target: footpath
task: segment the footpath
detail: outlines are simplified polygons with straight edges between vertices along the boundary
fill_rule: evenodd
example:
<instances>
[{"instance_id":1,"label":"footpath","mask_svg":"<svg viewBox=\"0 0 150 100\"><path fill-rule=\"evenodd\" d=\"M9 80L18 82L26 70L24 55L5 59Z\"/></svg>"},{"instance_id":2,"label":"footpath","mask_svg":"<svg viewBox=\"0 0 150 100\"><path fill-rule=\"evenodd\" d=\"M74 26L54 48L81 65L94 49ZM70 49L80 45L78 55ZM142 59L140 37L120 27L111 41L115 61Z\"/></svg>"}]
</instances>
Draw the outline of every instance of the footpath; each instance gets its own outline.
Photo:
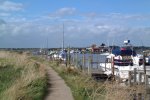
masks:
<instances>
[{"instance_id":1,"label":"footpath","mask_svg":"<svg viewBox=\"0 0 150 100\"><path fill-rule=\"evenodd\" d=\"M45 98L45 100L74 100L70 89L66 84L62 78L50 67L47 67L46 70L47 70L48 78L48 82L49 86L47 90L48 93L47 94Z\"/></svg>"}]
</instances>

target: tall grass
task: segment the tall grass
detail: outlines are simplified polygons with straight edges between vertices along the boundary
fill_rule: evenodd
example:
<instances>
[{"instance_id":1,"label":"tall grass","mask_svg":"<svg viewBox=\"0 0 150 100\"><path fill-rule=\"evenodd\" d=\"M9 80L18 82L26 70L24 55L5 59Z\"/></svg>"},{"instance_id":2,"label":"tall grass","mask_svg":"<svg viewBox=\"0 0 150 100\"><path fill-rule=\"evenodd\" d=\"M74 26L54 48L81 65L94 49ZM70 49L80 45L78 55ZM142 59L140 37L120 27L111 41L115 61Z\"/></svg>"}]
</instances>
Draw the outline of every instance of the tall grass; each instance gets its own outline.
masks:
<instances>
[{"instance_id":1,"label":"tall grass","mask_svg":"<svg viewBox=\"0 0 150 100\"><path fill-rule=\"evenodd\" d=\"M41 64L31 59L27 56L25 54L21 54L6 52L0 52L0 100L40 100L43 98L46 86L46 81L44 65Z\"/></svg>"},{"instance_id":2,"label":"tall grass","mask_svg":"<svg viewBox=\"0 0 150 100\"><path fill-rule=\"evenodd\" d=\"M134 95L140 93L145 94L145 87L142 85L136 85L132 87L124 86L123 86L116 82L107 81L103 82L99 82L92 79L91 77L84 73L81 73L79 70L75 69L71 69L61 65L59 65L58 67L57 62L49 62L50 66L54 68L65 81L71 89L72 91L73 97L74 95L75 100L133 100L136 96Z\"/></svg>"}]
</instances>

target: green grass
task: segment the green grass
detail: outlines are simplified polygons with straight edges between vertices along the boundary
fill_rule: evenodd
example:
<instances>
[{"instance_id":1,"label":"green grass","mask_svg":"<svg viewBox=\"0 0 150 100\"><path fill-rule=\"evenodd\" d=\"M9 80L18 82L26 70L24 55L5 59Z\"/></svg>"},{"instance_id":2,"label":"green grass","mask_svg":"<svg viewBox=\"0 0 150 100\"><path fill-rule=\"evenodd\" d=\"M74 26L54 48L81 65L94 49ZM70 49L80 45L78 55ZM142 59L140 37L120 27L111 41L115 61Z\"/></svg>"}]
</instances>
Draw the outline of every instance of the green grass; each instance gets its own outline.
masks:
<instances>
[{"instance_id":1,"label":"green grass","mask_svg":"<svg viewBox=\"0 0 150 100\"><path fill-rule=\"evenodd\" d=\"M0 100L41 100L44 98L47 85L46 73L43 68L40 64L39 61L44 61L37 58L31 57L25 57L21 55L23 54L17 54L13 55L13 53L9 53L9 55L8 55L4 53L3 56L0 57ZM1 56L1 51L0 54ZM11 55L13 56L10 56Z\"/></svg>"},{"instance_id":2,"label":"green grass","mask_svg":"<svg viewBox=\"0 0 150 100\"><path fill-rule=\"evenodd\" d=\"M21 71L21 69L15 69L13 66L7 65L6 66L0 67L0 93L1 93L11 86L15 81L18 77L19 78Z\"/></svg>"},{"instance_id":3,"label":"green grass","mask_svg":"<svg viewBox=\"0 0 150 100\"><path fill-rule=\"evenodd\" d=\"M128 88L119 87L118 84L107 84L94 81L92 78L85 74L80 73L80 71L76 70L71 71L67 68L63 66L59 66L59 64L56 60L56 62L47 62L43 59L38 57L26 57L25 55L21 54L14 54L10 53L0 52L0 100L42 100L45 94L46 89L47 85L46 73L40 63L53 67L65 81L70 88L75 99L76 100L127 100L132 100L127 96L129 96L133 95L133 91L137 90L137 92L142 93L146 92L142 90L144 89L144 87Z\"/></svg>"},{"instance_id":4,"label":"green grass","mask_svg":"<svg viewBox=\"0 0 150 100\"><path fill-rule=\"evenodd\" d=\"M57 72L58 72L60 76L64 79L66 83L70 88L74 97L75 100L94 100L92 99L97 100L103 100L103 98L99 96L94 96L94 93L97 88L102 84L104 83L97 82L92 79L92 78L87 75L84 75L79 72L80 71L68 72L68 71L65 67L59 66L57 66L57 62L51 62L49 63L52 68ZM96 99L97 98L99 99Z\"/></svg>"},{"instance_id":5,"label":"green grass","mask_svg":"<svg viewBox=\"0 0 150 100\"><path fill-rule=\"evenodd\" d=\"M45 94L46 86L47 88L46 79L44 78L40 78L42 79L38 79L30 83L30 86L29 84L27 88L28 88L27 94L29 98L32 98L32 100L42 100Z\"/></svg>"}]
</instances>

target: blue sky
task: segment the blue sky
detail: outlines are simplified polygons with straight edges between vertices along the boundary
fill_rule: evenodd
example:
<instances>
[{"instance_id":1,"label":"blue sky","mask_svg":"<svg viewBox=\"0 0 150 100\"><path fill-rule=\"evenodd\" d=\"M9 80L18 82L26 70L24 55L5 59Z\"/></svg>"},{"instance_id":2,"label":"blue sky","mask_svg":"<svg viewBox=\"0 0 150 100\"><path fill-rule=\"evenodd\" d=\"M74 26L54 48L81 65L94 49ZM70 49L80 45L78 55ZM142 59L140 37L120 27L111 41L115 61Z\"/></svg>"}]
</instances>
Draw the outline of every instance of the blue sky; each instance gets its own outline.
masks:
<instances>
[{"instance_id":1,"label":"blue sky","mask_svg":"<svg viewBox=\"0 0 150 100\"><path fill-rule=\"evenodd\" d=\"M65 46L85 47L94 44L100 45L102 43L109 45L122 45L123 40L130 39L133 45L139 45L150 46L149 38L150 38L150 0L0 0L0 48L20 48L25 47L23 48L30 47L45 47L48 39L48 47L61 47L62 43L61 44L62 38L62 25L64 22L65 28Z\"/></svg>"}]
</instances>

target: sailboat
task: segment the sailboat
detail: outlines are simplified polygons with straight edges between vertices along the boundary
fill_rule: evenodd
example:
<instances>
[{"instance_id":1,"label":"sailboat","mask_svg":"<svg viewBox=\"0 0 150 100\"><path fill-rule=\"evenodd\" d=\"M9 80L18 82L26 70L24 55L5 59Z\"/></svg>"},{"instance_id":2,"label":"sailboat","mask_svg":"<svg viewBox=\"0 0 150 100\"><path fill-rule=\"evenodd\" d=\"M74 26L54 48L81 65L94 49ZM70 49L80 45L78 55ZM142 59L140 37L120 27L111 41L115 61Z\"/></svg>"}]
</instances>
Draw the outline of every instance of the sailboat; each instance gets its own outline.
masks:
<instances>
[{"instance_id":1,"label":"sailboat","mask_svg":"<svg viewBox=\"0 0 150 100\"><path fill-rule=\"evenodd\" d=\"M63 28L62 41L62 48L60 52L59 53L59 59L65 61L66 61L67 56L67 52L64 48L64 22L63 24Z\"/></svg>"}]
</instances>

